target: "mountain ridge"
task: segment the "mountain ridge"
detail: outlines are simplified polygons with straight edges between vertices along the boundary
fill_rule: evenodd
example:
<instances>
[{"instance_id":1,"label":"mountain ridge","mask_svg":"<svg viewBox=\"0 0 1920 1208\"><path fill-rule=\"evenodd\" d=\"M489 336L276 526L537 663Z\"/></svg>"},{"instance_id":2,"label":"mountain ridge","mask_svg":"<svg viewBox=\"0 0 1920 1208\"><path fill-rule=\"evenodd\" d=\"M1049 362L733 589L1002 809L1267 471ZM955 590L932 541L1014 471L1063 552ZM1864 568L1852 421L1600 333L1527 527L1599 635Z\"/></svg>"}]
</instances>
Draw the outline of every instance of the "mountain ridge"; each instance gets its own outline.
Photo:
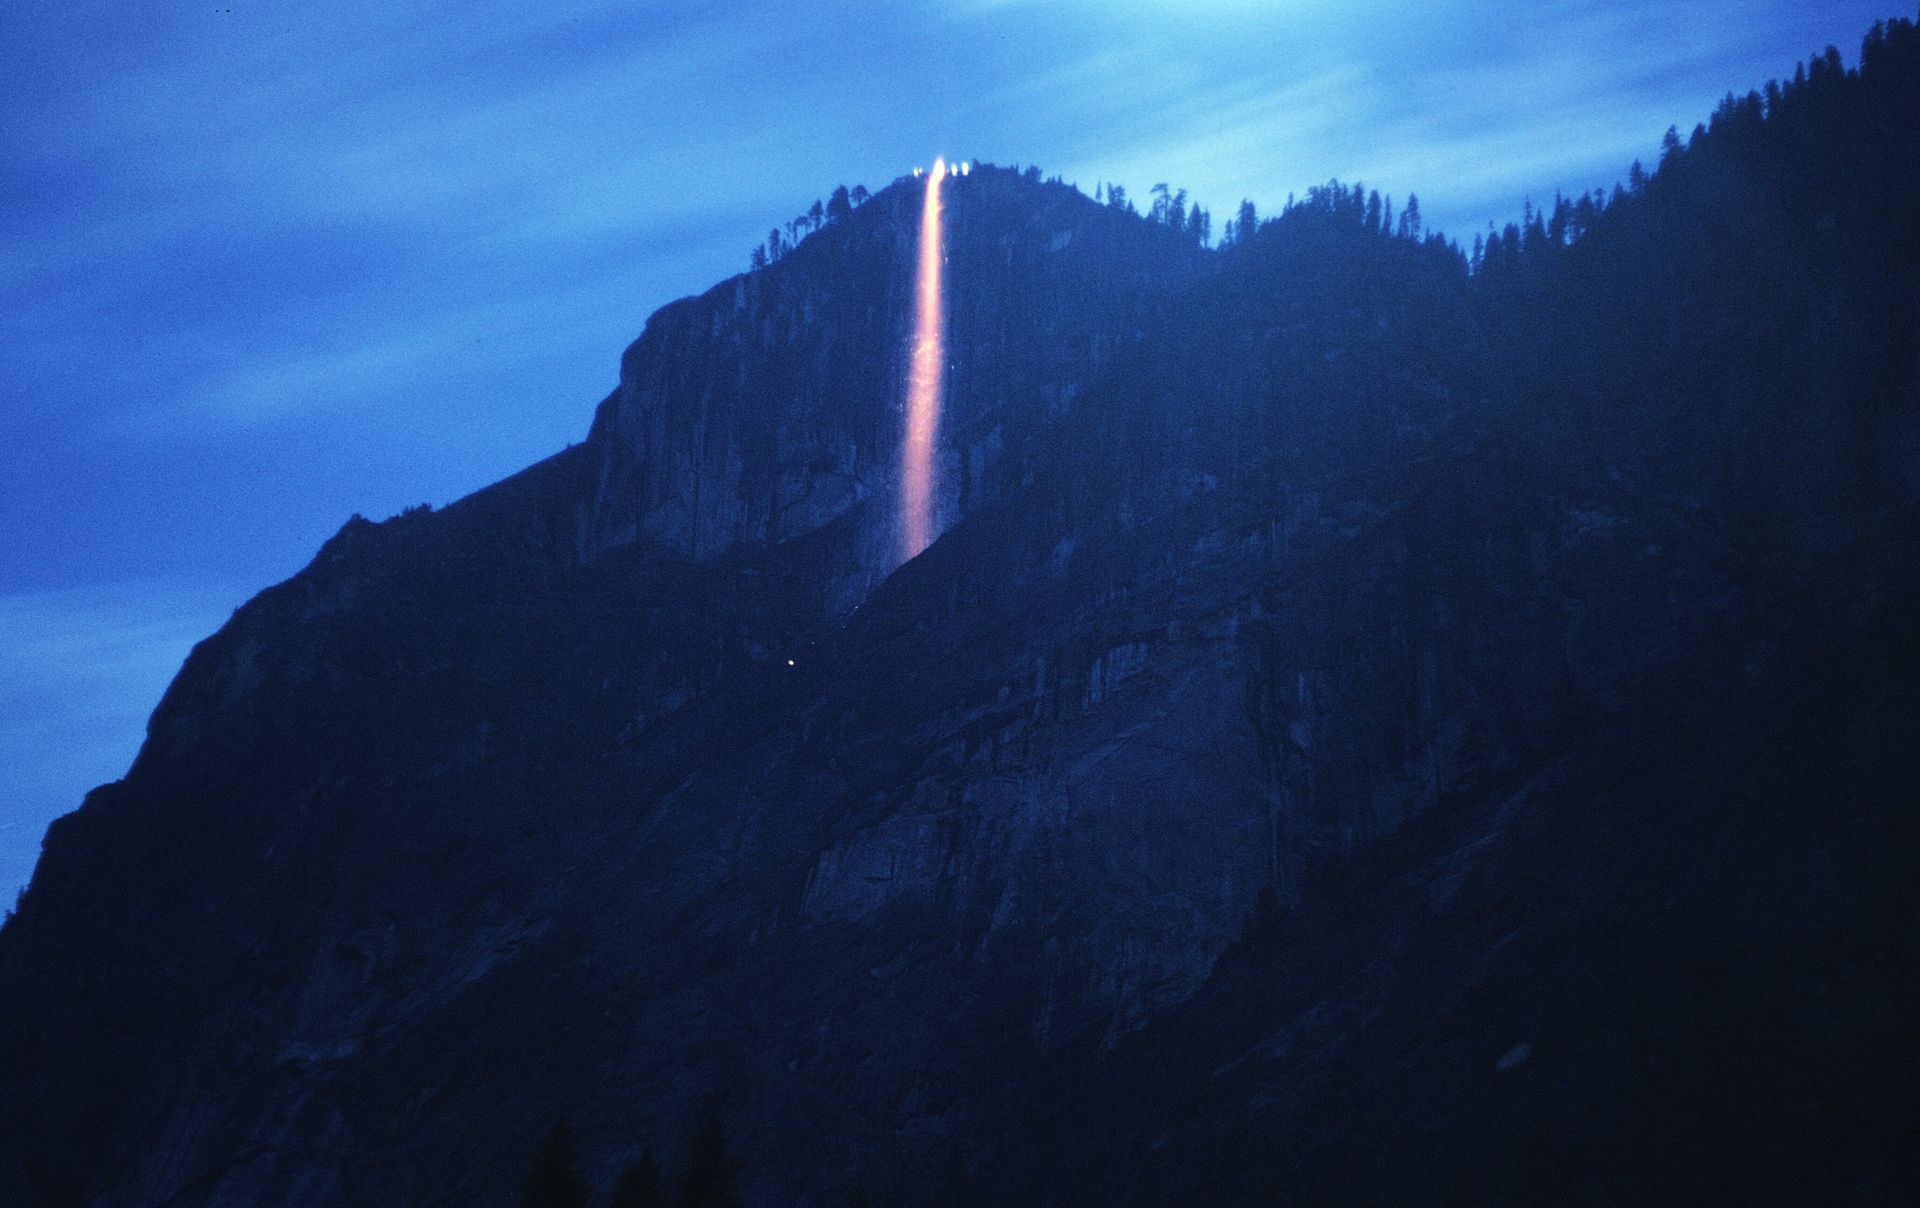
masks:
<instances>
[{"instance_id":1,"label":"mountain ridge","mask_svg":"<svg viewBox=\"0 0 1920 1208\"><path fill-rule=\"evenodd\" d=\"M0 934L1 1177L33 1203L502 1202L552 1119L572 1119L594 1174L609 1177L638 1139L669 1146L704 1109L726 1117L754 1203L874 1192L925 1203L948 1168L983 1202L1250 1202L1285 1187L1351 1200L1431 1184L1456 1201L1541 1191L1559 1123L1633 1093L1592 1073L1637 1040L1547 1041L1519 1026L1475 1068L1421 1065L1420 1012L1340 949L1410 964L1478 1047L1475 968L1499 966L1502 934L1607 928L1609 895L1539 887L1591 835L1636 879L1727 840L1688 795L1781 737L1798 713L1749 705L1828 666L1894 719L1911 704L1867 668L1911 666L1893 621L1913 598L1915 379L1895 315L1912 314L1914 249L1892 203L1913 179L1919 55L1910 22L1877 31L1856 73L1823 61L1759 115L1737 100L1630 195L1530 218L1476 252L1380 231L1359 191L1332 185L1218 254L1064 188L979 168L952 197L953 369L941 539L898 569L889 488L914 195L901 183L767 267L661 309L629 351L586 441L441 511L346 525L298 576L261 594L188 658L128 776L55 825L19 915ZM1442 1126L1402 1184L1339 1160L1382 1161L1418 1129L1385 1109L1319 1104L1315 1070L1257 1057L1231 1093L1198 1076L1208 1029L1299 1029L1385 1010L1383 1039L1313 1046L1400 1105L1392 1070L1416 1070L1429 1101L1519 1130L1515 1161ZM1841 718L1793 766L1799 783L1833 770L1852 803L1799 832L1857 857L1848 818L1905 852L1884 740ZM1487 911L1457 965L1439 960L1391 872L1398 860L1413 901ZM1716 757L1666 755L1631 811L1608 811L1608 746L1668 753L1697 736ZM1797 894L1822 876L1759 842L1720 851L1727 877L1763 869ZM1674 1194L1682 1184L1575 1165L1553 1192ZM1579 1022L1544 971L1565 967L1549 937L1509 983ZM1547 1067L1569 1088L1532 1124L1499 1094ZM1892 892L1882 862L1865 874L1829 911L1855 919ZM1866 1134L1867 1198L1896 1198L1889 1136ZM1912 984L1899 928L1872 927L1893 987ZM1842 1070L1899 1022L1863 1007ZM1709 911L1674 942L1707 948L1730 924ZM1161 1137L1166 1111L1147 1084L1199 1105ZM1668 818L1645 839L1621 820Z\"/></svg>"}]
</instances>

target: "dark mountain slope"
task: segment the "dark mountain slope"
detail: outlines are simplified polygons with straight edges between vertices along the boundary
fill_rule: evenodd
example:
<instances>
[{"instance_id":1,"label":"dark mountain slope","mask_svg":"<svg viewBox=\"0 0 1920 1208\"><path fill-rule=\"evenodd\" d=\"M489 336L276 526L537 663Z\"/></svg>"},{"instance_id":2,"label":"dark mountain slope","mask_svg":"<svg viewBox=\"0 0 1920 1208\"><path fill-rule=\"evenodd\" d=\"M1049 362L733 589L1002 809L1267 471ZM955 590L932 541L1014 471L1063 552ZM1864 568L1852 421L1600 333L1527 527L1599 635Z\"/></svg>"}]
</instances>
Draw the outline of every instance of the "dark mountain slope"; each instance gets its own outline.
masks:
<instances>
[{"instance_id":1,"label":"dark mountain slope","mask_svg":"<svg viewBox=\"0 0 1920 1208\"><path fill-rule=\"evenodd\" d=\"M1047 1138L1074 1157L1036 1183L1009 1179L1023 1202L1407 1203L1906 1202L1915 1190L1907 1150L1917 1103L1912 1033L1914 912L1909 876L1919 782L1905 753L1920 712L1910 677L1912 630L1891 618L1872 635L1882 655L1906 660L1899 675L1849 649L1816 649L1791 680L1758 697L1740 673L1644 697L1648 710L1613 717L1573 740L1564 754L1501 790L1439 808L1309 887L1299 911L1262 913L1197 996L1109 1054L1066 1060Z\"/></svg>"},{"instance_id":2,"label":"dark mountain slope","mask_svg":"<svg viewBox=\"0 0 1920 1208\"><path fill-rule=\"evenodd\" d=\"M950 194L952 348L940 542L896 570L893 475L917 187L902 182L769 267L655 315L583 444L444 511L348 525L299 576L262 594L188 659L129 774L54 827L33 885L0 938L0 1179L26 1203L505 1203L551 1122L568 1117L598 1186L646 1140L670 1153L704 1110L726 1120L752 1202L839 1202L858 1184L914 1204L945 1188L979 1202L1651 1199L1897 1195L1894 1141L1911 1114L1912 898L1897 877L1915 852L1899 740L1910 731L1916 518L1915 245L1898 198L1912 195L1920 48L1903 23L1872 40L1862 73L1823 64L1758 115L1738 101L1632 193L1518 225L1480 257L1374 229L1358 192L1331 187L1220 253L1056 185L981 170Z\"/></svg>"},{"instance_id":3,"label":"dark mountain slope","mask_svg":"<svg viewBox=\"0 0 1920 1208\"><path fill-rule=\"evenodd\" d=\"M451 1121L465 1115L538 1131L563 1106L633 1103L630 1127L672 1136L695 1103L763 1072L711 1067L765 1054L729 1053L712 998L740 1008L773 973L712 956L794 910L808 867L854 807L853 786L794 760L818 660L841 595L893 566L892 451L878 433L899 402L893 359L918 192L902 184L765 272L664 310L632 350L589 442L440 513L348 524L303 574L256 599L195 653L156 714L139 763L50 833L48 862L4 940L21 992L10 998L9 1079L10 1174L47 1201L204 1197L425 1196L424 1168L457 1200L508 1187L520 1154ZM984 504L1008 477L1102 353L1152 320L1152 297L1195 274L1200 252L1165 231L1012 173L976 172L951 201L953 262L979 285L952 308L954 339L969 341L949 399L948 513ZM675 461L740 501L697 522L671 505L622 521L654 488L624 475ZM720 1060L636 1076L617 1063L649 1025L660 1055L716 1050ZM519 1015L539 1016L553 1043L479 1037ZM885 380L827 395L789 364L796 357L833 382L871 373ZM741 381L804 394L786 411L733 393ZM897 775L912 748L866 776ZM391 1137L424 1128L400 1158ZM840 446L861 477L845 490Z\"/></svg>"}]
</instances>

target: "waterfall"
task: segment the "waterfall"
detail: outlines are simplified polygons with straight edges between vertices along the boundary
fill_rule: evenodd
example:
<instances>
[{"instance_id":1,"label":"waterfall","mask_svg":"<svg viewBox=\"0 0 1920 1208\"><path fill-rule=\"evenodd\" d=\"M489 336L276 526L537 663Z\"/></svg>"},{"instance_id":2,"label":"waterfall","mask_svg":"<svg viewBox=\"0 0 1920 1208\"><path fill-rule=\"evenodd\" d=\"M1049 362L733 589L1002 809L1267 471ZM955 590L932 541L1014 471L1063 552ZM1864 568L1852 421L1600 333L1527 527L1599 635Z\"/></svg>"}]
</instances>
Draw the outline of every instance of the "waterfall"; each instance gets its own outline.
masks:
<instances>
[{"instance_id":1,"label":"waterfall","mask_svg":"<svg viewBox=\"0 0 1920 1208\"><path fill-rule=\"evenodd\" d=\"M943 159L937 159L927 176L918 249L914 326L909 371L906 432L902 455L902 561L915 557L930 544L935 534L934 499L934 455L942 401L945 363L942 270L944 251L941 186L947 170Z\"/></svg>"}]
</instances>

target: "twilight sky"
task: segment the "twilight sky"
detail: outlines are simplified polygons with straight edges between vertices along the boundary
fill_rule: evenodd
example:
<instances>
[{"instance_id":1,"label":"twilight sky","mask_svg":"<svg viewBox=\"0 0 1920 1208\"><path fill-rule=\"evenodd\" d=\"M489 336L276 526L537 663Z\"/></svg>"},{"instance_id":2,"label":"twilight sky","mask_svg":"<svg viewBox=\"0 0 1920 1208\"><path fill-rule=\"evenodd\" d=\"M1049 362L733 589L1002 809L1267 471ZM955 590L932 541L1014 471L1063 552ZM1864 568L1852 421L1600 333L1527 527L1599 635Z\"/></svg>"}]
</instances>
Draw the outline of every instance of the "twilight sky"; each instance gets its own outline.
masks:
<instances>
[{"instance_id":1,"label":"twilight sky","mask_svg":"<svg viewBox=\"0 0 1920 1208\"><path fill-rule=\"evenodd\" d=\"M1223 221L1243 196L1266 210L1332 176L1420 198L1428 221L1463 237L1554 193L1611 184L1636 156L1651 162L1667 125L1690 129L1727 90L1745 92L1831 42L1851 61L1868 24L1912 5L1791 0L1381 2L1374 0L898 0L894 3L351 1L193 4L20 0L0 25L0 739L0 895L28 878L46 822L129 764L149 712L189 647L255 591L294 572L353 511L380 518L418 502L446 503L582 437L625 346L655 307L744 269L750 245L840 182L878 186L937 153L1040 167L1082 185L1185 186Z\"/></svg>"}]
</instances>

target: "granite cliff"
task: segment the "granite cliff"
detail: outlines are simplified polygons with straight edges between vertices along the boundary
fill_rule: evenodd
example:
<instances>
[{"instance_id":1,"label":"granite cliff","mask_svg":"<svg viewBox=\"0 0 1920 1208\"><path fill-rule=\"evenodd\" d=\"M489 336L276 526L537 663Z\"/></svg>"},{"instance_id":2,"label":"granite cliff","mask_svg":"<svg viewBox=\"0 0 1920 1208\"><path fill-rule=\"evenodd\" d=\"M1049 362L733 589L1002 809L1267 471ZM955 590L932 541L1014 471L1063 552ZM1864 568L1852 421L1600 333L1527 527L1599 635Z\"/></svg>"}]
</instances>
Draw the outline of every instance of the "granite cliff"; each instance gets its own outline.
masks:
<instances>
[{"instance_id":1,"label":"granite cliff","mask_svg":"<svg viewBox=\"0 0 1920 1208\"><path fill-rule=\"evenodd\" d=\"M1851 72L1826 59L1784 92L1729 103L1635 190L1530 216L1469 256L1440 237L1381 230L1361 191L1333 185L1220 250L1037 177L982 168L950 194L950 366L936 544L896 566L897 447L918 185L902 180L770 265L660 310L629 350L585 442L443 510L347 524L299 575L260 594L194 651L158 708L135 766L54 825L30 890L0 936L0 1181L20 1204L507 1204L544 1130L566 1118L600 1187L646 1142L676 1161L695 1118L725 1122L749 1204L842 1203L858 1189L904 1203L1618 1200L1844 1195L1898 1201L1900 1130L1912 1117L1911 759L1920 447L1912 193L1920 160L1920 44L1896 22Z\"/></svg>"}]
</instances>

